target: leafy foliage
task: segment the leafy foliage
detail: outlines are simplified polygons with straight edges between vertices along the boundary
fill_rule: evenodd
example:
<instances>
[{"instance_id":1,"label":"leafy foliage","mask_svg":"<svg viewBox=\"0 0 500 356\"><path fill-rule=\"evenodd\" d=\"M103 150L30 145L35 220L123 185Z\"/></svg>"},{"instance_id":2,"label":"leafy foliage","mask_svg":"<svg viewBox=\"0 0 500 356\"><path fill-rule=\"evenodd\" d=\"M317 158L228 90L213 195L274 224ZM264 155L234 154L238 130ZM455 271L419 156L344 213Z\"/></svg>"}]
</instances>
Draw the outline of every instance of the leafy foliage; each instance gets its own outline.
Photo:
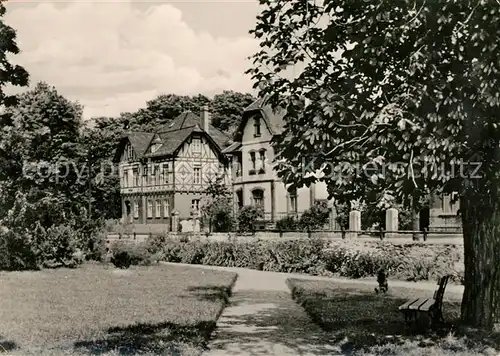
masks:
<instances>
[{"instance_id":1,"label":"leafy foliage","mask_svg":"<svg viewBox=\"0 0 500 356\"><path fill-rule=\"evenodd\" d=\"M17 245L15 250L9 250L17 262L10 264L21 268L25 265L31 267L66 266L75 265L74 253L79 249L87 249L86 239L91 235L96 227L89 224L86 212L87 200L87 188L86 155L81 143L82 109L80 105L69 101L58 93L56 89L44 83L38 83L33 89L18 96L17 104L7 108L6 112L10 115L11 123L3 126L4 134L0 138L0 144L5 150L1 156L6 168L0 172L0 226L4 226L9 232L6 238Z\"/></svg>"},{"instance_id":2,"label":"leafy foliage","mask_svg":"<svg viewBox=\"0 0 500 356\"><path fill-rule=\"evenodd\" d=\"M296 231L298 227L298 223L296 219L292 216L286 216L276 222L276 229L280 231Z\"/></svg>"},{"instance_id":3,"label":"leafy foliage","mask_svg":"<svg viewBox=\"0 0 500 356\"><path fill-rule=\"evenodd\" d=\"M272 107L285 109L285 131L274 141L275 151L289 164L280 166L279 175L289 183L300 185L318 180L326 182L330 195L344 203L355 200L376 201L385 208L399 203L414 208L431 193L458 192L465 239L466 285L461 316L466 324L491 328L500 309L500 276L496 272L500 250L499 161L500 129L499 123L500 95L497 90L500 78L498 38L500 34L500 8L496 2L486 1L406 0L398 2L367 1L362 6L355 0L312 2L260 0L264 8L252 33L261 41L261 50L254 55L254 67L249 71ZM318 178L300 172L303 167L321 169L325 175ZM295 67L299 62L304 68L298 75L285 77L282 73Z\"/></svg>"},{"instance_id":4,"label":"leafy foliage","mask_svg":"<svg viewBox=\"0 0 500 356\"><path fill-rule=\"evenodd\" d=\"M254 206L243 206L239 211L237 216L238 222L238 230L241 232L250 232L255 233L255 225L259 219L263 219L264 215L262 208Z\"/></svg>"},{"instance_id":5,"label":"leafy foliage","mask_svg":"<svg viewBox=\"0 0 500 356\"><path fill-rule=\"evenodd\" d=\"M209 224L210 231L219 232L225 232L230 231L234 225L232 199L232 193L229 187L224 183L224 178L219 176L210 182L208 186L204 192L205 194L200 204L200 209L204 219Z\"/></svg>"},{"instance_id":6,"label":"leafy foliage","mask_svg":"<svg viewBox=\"0 0 500 356\"><path fill-rule=\"evenodd\" d=\"M2 74L0 77L0 107L8 107L14 105L16 102L16 97L12 95L8 95L4 90L5 86L10 85L23 87L28 85L29 76L25 69L18 65L12 64L9 57L19 54L20 51L17 45L16 38L16 34L15 30L6 24L3 19L6 12L5 6L3 2L0 2L0 60L2 67ZM2 113L0 116L0 129L5 124L7 124L10 119L8 113ZM0 148L0 155L1 153L1 146Z\"/></svg>"},{"instance_id":7,"label":"leafy foliage","mask_svg":"<svg viewBox=\"0 0 500 356\"><path fill-rule=\"evenodd\" d=\"M254 102L255 98L251 95L247 93L242 93L226 90L221 93L215 95L210 104L210 109L212 113L212 124L223 132L233 133L241 121L244 109Z\"/></svg>"},{"instance_id":8,"label":"leafy foliage","mask_svg":"<svg viewBox=\"0 0 500 356\"><path fill-rule=\"evenodd\" d=\"M151 262L150 258L151 256L148 251L148 246L145 244L137 244L126 242L117 242L112 245L111 250L112 254L111 258L111 262L115 267L125 269L129 268L132 265L149 265Z\"/></svg>"},{"instance_id":9,"label":"leafy foliage","mask_svg":"<svg viewBox=\"0 0 500 356\"><path fill-rule=\"evenodd\" d=\"M463 282L463 251L461 246L428 245L424 244L397 245L387 242L337 241L330 243L317 238L288 241L217 242L188 241L184 242L164 237L154 242L155 248L148 251L159 255L161 260L170 262L232 267L243 267L268 271L297 273L354 278L375 277L381 268L388 270L390 279L419 281L424 280L436 280L444 274L452 274L454 282Z\"/></svg>"},{"instance_id":10,"label":"leafy foliage","mask_svg":"<svg viewBox=\"0 0 500 356\"><path fill-rule=\"evenodd\" d=\"M300 218L299 222L299 226L303 229L310 231L322 228L329 220L329 214L328 201L324 200L318 200L320 201L315 201L314 205L309 209L303 212Z\"/></svg>"}]
</instances>

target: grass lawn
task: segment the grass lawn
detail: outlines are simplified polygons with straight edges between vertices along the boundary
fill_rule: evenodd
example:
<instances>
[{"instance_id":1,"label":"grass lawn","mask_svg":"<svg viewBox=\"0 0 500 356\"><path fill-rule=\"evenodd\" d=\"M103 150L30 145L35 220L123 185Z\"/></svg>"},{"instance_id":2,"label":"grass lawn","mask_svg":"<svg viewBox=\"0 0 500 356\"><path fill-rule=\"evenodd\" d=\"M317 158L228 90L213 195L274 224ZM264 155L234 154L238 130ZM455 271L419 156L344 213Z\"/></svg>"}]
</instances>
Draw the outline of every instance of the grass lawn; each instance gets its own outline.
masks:
<instances>
[{"instance_id":1,"label":"grass lawn","mask_svg":"<svg viewBox=\"0 0 500 356\"><path fill-rule=\"evenodd\" d=\"M390 288L386 295L377 295L371 286L355 284L337 284L326 281L309 281L298 279L289 279L288 284L297 303L301 304L312 319L325 330L333 334L335 341L343 349L343 354L358 355L413 355L417 356L432 355L499 355L498 335L473 335L469 332L467 336L450 326L459 318L460 312L461 295L445 292L443 311L445 320L451 324L439 332L423 332L419 327L407 328L402 314L396 309L410 297L432 297L432 292L400 288ZM421 320L423 325L426 320Z\"/></svg>"},{"instance_id":2,"label":"grass lawn","mask_svg":"<svg viewBox=\"0 0 500 356\"><path fill-rule=\"evenodd\" d=\"M235 273L160 265L148 267L132 267L127 270L120 270L108 265L90 264L77 269L46 270L35 272L0 272L0 353L7 351L9 355L136 355L200 355L226 302L231 289L237 277Z\"/></svg>"}]
</instances>

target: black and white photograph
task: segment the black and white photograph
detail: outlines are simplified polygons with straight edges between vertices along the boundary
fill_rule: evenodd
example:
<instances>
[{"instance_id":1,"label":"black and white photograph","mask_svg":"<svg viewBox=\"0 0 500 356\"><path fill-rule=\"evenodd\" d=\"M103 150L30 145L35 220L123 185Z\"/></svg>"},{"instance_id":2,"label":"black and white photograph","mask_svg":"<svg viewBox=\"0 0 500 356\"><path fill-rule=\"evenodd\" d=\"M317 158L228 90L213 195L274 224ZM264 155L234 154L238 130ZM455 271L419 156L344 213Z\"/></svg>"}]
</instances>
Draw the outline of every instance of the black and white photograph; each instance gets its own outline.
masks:
<instances>
[{"instance_id":1,"label":"black and white photograph","mask_svg":"<svg viewBox=\"0 0 500 356\"><path fill-rule=\"evenodd\" d=\"M17 356L341 356L500 356L500 0L0 0L0 355Z\"/></svg>"}]
</instances>

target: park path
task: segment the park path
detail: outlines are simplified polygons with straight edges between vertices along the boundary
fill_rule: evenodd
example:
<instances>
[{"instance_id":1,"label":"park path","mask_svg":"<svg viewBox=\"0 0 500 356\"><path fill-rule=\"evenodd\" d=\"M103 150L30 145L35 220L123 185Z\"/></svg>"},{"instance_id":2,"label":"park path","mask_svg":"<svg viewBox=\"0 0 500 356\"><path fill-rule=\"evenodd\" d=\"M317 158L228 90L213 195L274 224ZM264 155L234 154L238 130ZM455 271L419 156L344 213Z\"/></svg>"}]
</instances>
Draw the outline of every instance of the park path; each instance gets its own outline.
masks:
<instances>
[{"instance_id":1,"label":"park path","mask_svg":"<svg viewBox=\"0 0 500 356\"><path fill-rule=\"evenodd\" d=\"M292 278L311 280L323 280L336 283L363 284L376 286L378 282L369 280L354 280L348 279L310 276L302 274L283 273L252 270L241 268L221 267L182 264L186 267L221 270L238 273L238 278L234 287L230 302L219 319L208 350L203 356L223 356L298 355L342 355L341 351L329 334L321 330L317 325L312 322L302 307L293 301L286 280ZM434 282L419 282L389 281L389 286L427 290L433 292L438 287ZM446 293L462 295L464 287L456 285L448 285Z\"/></svg>"}]
</instances>

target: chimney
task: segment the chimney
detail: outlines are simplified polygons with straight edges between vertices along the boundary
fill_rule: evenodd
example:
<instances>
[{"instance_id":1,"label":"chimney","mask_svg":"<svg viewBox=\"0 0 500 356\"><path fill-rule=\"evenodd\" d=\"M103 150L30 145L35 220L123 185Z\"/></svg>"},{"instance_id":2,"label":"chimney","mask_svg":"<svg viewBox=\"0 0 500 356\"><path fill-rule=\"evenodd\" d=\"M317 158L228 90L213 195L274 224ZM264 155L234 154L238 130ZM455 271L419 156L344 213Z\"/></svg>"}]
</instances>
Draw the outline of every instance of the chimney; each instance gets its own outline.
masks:
<instances>
[{"instance_id":1,"label":"chimney","mask_svg":"<svg viewBox=\"0 0 500 356\"><path fill-rule=\"evenodd\" d=\"M210 115L208 107L206 105L202 107L202 115L201 113L202 129L207 133L209 133L209 129L211 118L210 120Z\"/></svg>"}]
</instances>

